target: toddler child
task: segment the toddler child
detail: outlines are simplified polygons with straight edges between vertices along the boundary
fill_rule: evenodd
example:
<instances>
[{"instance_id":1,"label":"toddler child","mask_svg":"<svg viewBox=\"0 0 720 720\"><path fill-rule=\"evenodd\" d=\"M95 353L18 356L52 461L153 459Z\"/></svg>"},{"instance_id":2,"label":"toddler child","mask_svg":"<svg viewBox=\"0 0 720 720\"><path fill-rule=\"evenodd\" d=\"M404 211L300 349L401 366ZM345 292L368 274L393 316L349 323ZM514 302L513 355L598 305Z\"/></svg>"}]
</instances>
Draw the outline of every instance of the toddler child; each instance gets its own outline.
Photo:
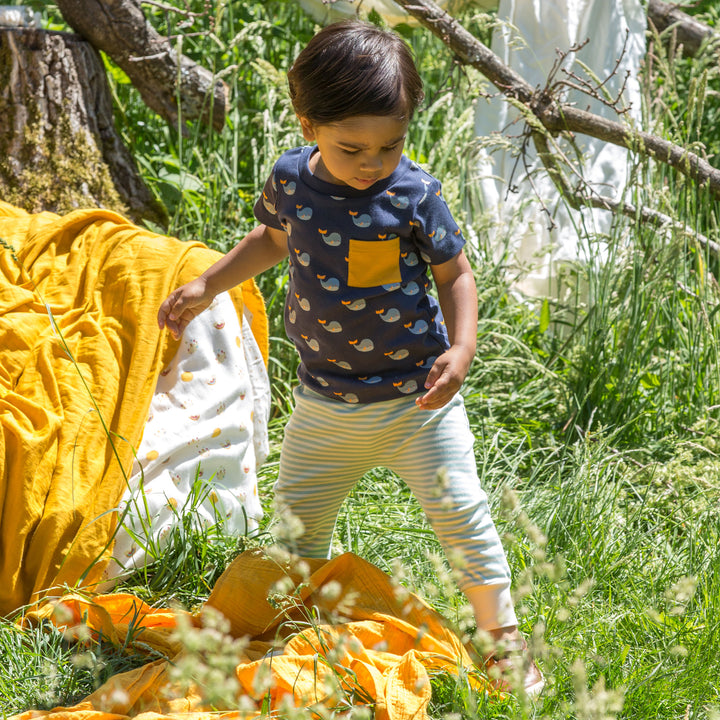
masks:
<instances>
[{"instance_id":1,"label":"toddler child","mask_svg":"<svg viewBox=\"0 0 720 720\"><path fill-rule=\"evenodd\" d=\"M464 239L442 196L440 183L402 153L409 122L423 97L422 83L406 44L393 33L353 19L323 28L299 55L288 74L291 99L308 145L287 151L279 158L254 209L260 224L204 274L170 294L160 307L158 321L178 338L190 320L207 307L215 296L289 257L289 286L285 311L285 327L300 356L294 411L286 427L276 488L277 505L300 520L304 529L295 549L301 557L327 558L339 506L354 484L372 467L386 466L405 480L419 501L451 562L460 557L461 587L471 603L478 627L516 652L496 662L502 670L520 670L526 692L540 692L543 681L519 633L510 592L510 571L477 474L472 437L459 390L475 355L477 330L477 297L473 272L463 251ZM449 482L438 494L438 476L441 470ZM428 291L433 277L439 302Z\"/></svg>"}]
</instances>

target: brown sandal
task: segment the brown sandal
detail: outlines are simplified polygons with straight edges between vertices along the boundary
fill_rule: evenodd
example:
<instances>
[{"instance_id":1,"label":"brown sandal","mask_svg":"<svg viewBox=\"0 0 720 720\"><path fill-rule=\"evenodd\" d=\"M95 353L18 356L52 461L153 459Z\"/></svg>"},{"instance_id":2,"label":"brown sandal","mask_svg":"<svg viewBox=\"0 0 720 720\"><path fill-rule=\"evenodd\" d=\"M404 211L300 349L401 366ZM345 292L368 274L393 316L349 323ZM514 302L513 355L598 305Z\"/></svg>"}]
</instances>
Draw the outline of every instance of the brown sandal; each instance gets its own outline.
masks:
<instances>
[{"instance_id":1,"label":"brown sandal","mask_svg":"<svg viewBox=\"0 0 720 720\"><path fill-rule=\"evenodd\" d=\"M519 643L504 644L502 648L485 655L480 655L481 665L487 673L491 685L497 692L506 693L516 692L521 687L524 694L531 699L535 699L542 691L545 685L545 679L529 651L525 638L521 638ZM471 654L477 655L477 651L472 647Z\"/></svg>"}]
</instances>

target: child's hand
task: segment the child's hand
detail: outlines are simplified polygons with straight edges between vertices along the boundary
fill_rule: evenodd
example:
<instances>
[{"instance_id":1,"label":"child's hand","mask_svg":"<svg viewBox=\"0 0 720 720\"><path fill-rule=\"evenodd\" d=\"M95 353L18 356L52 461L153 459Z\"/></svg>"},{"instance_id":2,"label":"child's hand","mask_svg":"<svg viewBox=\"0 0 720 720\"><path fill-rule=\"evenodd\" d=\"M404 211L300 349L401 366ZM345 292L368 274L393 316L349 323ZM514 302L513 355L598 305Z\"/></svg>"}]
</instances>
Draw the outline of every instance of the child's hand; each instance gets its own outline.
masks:
<instances>
[{"instance_id":1,"label":"child's hand","mask_svg":"<svg viewBox=\"0 0 720 720\"><path fill-rule=\"evenodd\" d=\"M205 279L201 276L177 289L170 294L161 305L158 312L158 324L161 329L167 327L175 339L179 339L189 322L209 306L214 296L208 291Z\"/></svg>"},{"instance_id":2,"label":"child's hand","mask_svg":"<svg viewBox=\"0 0 720 720\"><path fill-rule=\"evenodd\" d=\"M425 383L425 387L429 392L416 399L417 406L426 410L438 409L446 405L459 390L463 383L473 359L473 353L459 345L455 345L439 356L431 368Z\"/></svg>"}]
</instances>

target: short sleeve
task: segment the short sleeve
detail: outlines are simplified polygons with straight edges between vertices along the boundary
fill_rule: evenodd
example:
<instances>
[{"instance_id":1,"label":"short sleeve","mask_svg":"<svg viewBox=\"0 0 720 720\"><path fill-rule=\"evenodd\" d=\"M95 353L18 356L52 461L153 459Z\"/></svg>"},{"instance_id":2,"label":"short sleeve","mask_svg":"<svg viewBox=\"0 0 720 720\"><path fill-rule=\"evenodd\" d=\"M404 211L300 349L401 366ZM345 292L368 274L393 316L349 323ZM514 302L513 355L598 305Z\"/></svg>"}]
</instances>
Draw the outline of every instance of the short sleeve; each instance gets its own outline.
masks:
<instances>
[{"instance_id":1,"label":"short sleeve","mask_svg":"<svg viewBox=\"0 0 720 720\"><path fill-rule=\"evenodd\" d=\"M283 229L278 214L277 202L278 198L276 178L277 164L266 182L261 194L254 207L254 214L258 221L270 227L277 229Z\"/></svg>"},{"instance_id":2,"label":"short sleeve","mask_svg":"<svg viewBox=\"0 0 720 720\"><path fill-rule=\"evenodd\" d=\"M465 239L458 225L452 215L442 194L442 187L439 181L431 176L424 173L423 183L423 192L417 203L414 222L414 237L423 258L428 264L438 265L448 261L457 255L462 249L465 244Z\"/></svg>"}]
</instances>

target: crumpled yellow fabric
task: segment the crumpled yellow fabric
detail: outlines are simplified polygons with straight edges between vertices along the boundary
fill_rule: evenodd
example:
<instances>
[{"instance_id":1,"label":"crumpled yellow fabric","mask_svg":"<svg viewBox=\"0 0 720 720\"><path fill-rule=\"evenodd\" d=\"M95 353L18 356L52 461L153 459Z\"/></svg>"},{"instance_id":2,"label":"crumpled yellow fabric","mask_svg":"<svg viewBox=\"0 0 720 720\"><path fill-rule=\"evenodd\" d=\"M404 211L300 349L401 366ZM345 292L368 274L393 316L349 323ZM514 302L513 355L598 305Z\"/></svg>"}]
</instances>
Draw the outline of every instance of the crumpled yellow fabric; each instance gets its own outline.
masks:
<instances>
[{"instance_id":1,"label":"crumpled yellow fabric","mask_svg":"<svg viewBox=\"0 0 720 720\"><path fill-rule=\"evenodd\" d=\"M111 212L97 209L76 211L61 217L48 212L32 215L0 201L0 484L0 615L10 614L56 587L91 586L101 579L115 525L114 509L125 489L124 473L130 470L159 373L178 347L169 334L159 332L156 321L157 307L171 290L199 274L221 256L198 242L183 242L143 230ZM251 280L232 294L241 318L243 304L253 313L252 329L267 359L267 326L262 298Z\"/></svg>"},{"instance_id":2,"label":"crumpled yellow fabric","mask_svg":"<svg viewBox=\"0 0 720 720\"><path fill-rule=\"evenodd\" d=\"M169 670L187 651L174 632L181 613L152 609L131 595L111 595L85 599L75 594L61 599L64 613L57 613L57 605L44 604L32 617L51 619L70 614L63 622L72 629L85 616L88 627L119 643L138 643L158 649L169 657L114 677L77 706L46 711L27 711L9 720L129 720L236 720L272 713L282 714L283 703L310 709L341 710L352 705L373 705L375 720L424 720L431 694L430 674L437 671L456 673L461 667L470 670L473 664L461 642L438 613L396 584L377 568L349 552L330 561L277 559L272 550L245 551L226 569L202 610L194 617L183 614L199 627L211 608L229 620L228 636L249 640L238 653L235 674L238 685L231 700L211 710L203 686L180 686ZM477 674L469 675L477 691L489 690L489 684ZM204 662L192 656L192 668ZM275 646L281 654L267 655ZM239 698L245 697L242 711Z\"/></svg>"}]
</instances>

